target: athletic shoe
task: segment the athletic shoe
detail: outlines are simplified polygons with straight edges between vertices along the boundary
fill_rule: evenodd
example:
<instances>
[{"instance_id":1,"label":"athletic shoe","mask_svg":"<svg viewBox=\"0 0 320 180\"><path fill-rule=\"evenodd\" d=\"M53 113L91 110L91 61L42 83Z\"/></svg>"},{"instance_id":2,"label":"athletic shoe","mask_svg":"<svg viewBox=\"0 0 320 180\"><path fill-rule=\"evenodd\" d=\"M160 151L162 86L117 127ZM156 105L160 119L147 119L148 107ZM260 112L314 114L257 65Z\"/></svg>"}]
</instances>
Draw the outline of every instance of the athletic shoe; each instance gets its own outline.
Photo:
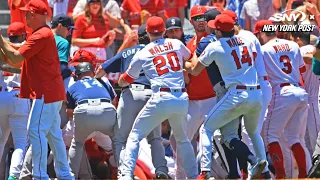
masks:
<instances>
[{"instance_id":1,"label":"athletic shoe","mask_svg":"<svg viewBox=\"0 0 320 180\"><path fill-rule=\"evenodd\" d=\"M210 177L210 172L204 171L202 172L200 172L202 173L197 176L197 180L203 180L210 179L211 175Z\"/></svg>"},{"instance_id":2,"label":"athletic shoe","mask_svg":"<svg viewBox=\"0 0 320 180\"><path fill-rule=\"evenodd\" d=\"M320 155L319 155L313 159L313 164L310 170L309 169L308 178L320 178Z\"/></svg>"},{"instance_id":3,"label":"athletic shoe","mask_svg":"<svg viewBox=\"0 0 320 180\"><path fill-rule=\"evenodd\" d=\"M267 161L265 160L261 160L257 162L248 169L249 175L248 179L255 179L259 178L262 172L266 166L267 165Z\"/></svg>"},{"instance_id":4,"label":"athletic shoe","mask_svg":"<svg viewBox=\"0 0 320 180\"><path fill-rule=\"evenodd\" d=\"M8 177L8 180L17 180L19 178L15 177L17 176L11 175Z\"/></svg>"},{"instance_id":5,"label":"athletic shoe","mask_svg":"<svg viewBox=\"0 0 320 180\"><path fill-rule=\"evenodd\" d=\"M173 179L169 176L170 175L166 173L161 171L158 171L156 174L156 179Z\"/></svg>"}]
</instances>

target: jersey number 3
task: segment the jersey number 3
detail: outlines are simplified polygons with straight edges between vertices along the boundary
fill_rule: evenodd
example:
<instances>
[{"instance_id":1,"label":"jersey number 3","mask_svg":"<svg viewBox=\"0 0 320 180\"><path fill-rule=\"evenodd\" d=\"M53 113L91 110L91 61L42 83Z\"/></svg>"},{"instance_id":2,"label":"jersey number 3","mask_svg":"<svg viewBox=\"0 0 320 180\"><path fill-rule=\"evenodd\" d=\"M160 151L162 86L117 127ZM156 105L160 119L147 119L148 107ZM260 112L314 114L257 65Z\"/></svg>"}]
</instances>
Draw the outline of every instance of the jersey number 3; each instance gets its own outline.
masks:
<instances>
[{"instance_id":1,"label":"jersey number 3","mask_svg":"<svg viewBox=\"0 0 320 180\"><path fill-rule=\"evenodd\" d=\"M253 65L252 64L252 59L249 54L248 50L246 46L244 46L243 49L241 57L241 64L240 62L239 58L236 52L236 50L233 50L231 54L233 56L235 63L237 67L237 69L241 69L243 67L240 65L246 63L248 63L249 66Z\"/></svg>"},{"instance_id":2,"label":"jersey number 3","mask_svg":"<svg viewBox=\"0 0 320 180\"><path fill-rule=\"evenodd\" d=\"M292 71L292 67L290 59L287 55L284 55L280 56L280 62L282 62L284 66L284 68L282 68L282 71L287 74L290 74Z\"/></svg>"},{"instance_id":3,"label":"jersey number 3","mask_svg":"<svg viewBox=\"0 0 320 180\"><path fill-rule=\"evenodd\" d=\"M156 70L159 76L160 76L169 72L169 71L168 67L165 67L167 62L166 60L167 59L169 63L172 70L175 71L179 71L181 68L179 60L177 54L175 52L171 52L166 55L166 58L163 56L158 56L153 59L153 62L156 67Z\"/></svg>"}]
</instances>

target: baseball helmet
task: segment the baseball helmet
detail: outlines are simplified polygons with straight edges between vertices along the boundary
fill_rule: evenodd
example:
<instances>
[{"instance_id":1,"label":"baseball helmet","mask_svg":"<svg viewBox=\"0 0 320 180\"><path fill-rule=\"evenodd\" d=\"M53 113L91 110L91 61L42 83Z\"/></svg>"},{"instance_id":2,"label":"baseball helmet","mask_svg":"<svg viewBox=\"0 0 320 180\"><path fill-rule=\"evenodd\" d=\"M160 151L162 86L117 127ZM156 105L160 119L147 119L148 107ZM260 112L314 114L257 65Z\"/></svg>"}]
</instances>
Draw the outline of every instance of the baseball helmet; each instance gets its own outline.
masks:
<instances>
[{"instance_id":1,"label":"baseball helmet","mask_svg":"<svg viewBox=\"0 0 320 180\"><path fill-rule=\"evenodd\" d=\"M75 74L78 75L82 74L82 73L91 71L93 72L94 70L91 64L92 63L86 62L80 62L75 68Z\"/></svg>"},{"instance_id":2,"label":"baseball helmet","mask_svg":"<svg viewBox=\"0 0 320 180\"><path fill-rule=\"evenodd\" d=\"M96 56L92 53L91 52L86 50L80 50L82 49L75 51L73 54L73 56L70 61L70 65L74 67L75 67L82 62L89 62L93 67L95 70L95 66L97 62L98 61Z\"/></svg>"}]
</instances>

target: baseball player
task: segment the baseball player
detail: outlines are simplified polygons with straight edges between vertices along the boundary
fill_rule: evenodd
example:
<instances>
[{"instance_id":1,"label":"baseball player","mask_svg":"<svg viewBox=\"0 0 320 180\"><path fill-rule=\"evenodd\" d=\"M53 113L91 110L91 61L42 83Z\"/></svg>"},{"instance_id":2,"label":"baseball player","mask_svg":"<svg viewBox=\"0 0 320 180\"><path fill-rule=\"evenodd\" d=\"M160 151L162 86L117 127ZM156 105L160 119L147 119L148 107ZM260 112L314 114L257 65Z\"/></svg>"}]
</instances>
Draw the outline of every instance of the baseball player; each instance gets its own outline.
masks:
<instances>
[{"instance_id":1,"label":"baseball player","mask_svg":"<svg viewBox=\"0 0 320 180\"><path fill-rule=\"evenodd\" d=\"M308 93L308 105L309 103L308 111L307 126L305 138L306 144L308 148L310 156L312 155L316 146L317 136L319 132L320 124L320 117L318 103L319 105L319 88L320 84L319 77L315 75L312 71L312 57L315 52L316 48L312 45L310 45L310 33L302 33L296 32L298 33L292 33L295 42L297 42L300 47L300 50L304 59L305 64L306 68L306 72L303 74L303 78L306 92Z\"/></svg>"},{"instance_id":2,"label":"baseball player","mask_svg":"<svg viewBox=\"0 0 320 180\"><path fill-rule=\"evenodd\" d=\"M231 134L226 135L226 131L231 133L235 132L235 134L238 138L238 128L232 129L232 128L227 131L222 129L220 134L220 132L215 132L214 139L213 144L214 142L215 151L217 151L213 153L219 155L219 158L214 158L211 168L213 169L211 176L218 178L240 178L237 167L237 163L235 153L231 152L231 151L225 144L220 142L218 137L222 137L220 139L225 139L227 138L222 138L227 136L231 137ZM217 98L217 103L223 97L227 90L225 89L223 81L219 69L213 62L211 67L206 69ZM207 25L206 30L209 35L201 39L199 43L195 52L198 58L210 42L215 42L217 39L214 30ZM205 12L204 16L207 22L215 19L217 15L221 14L221 12L215 9L213 9ZM223 172L224 169L228 171L227 177L221 177L221 173L215 173L216 171ZM225 158L226 160L222 159ZM236 123L239 124L239 122Z\"/></svg>"},{"instance_id":3,"label":"baseball player","mask_svg":"<svg viewBox=\"0 0 320 180\"><path fill-rule=\"evenodd\" d=\"M214 61L219 69L223 80L228 91L224 97L215 105L208 115L200 130L200 149L199 156L201 159L201 173L198 177L198 179L206 179L210 177L210 168L212 156L212 143L211 138L216 130L235 120L239 116L243 115L245 126L250 136L253 141L255 150L263 152L264 150L263 142L259 132L257 130L257 126L262 104L262 100L260 87L257 83L257 73L254 64L253 46L242 38L240 37L234 36L234 21L230 16L224 15L219 15L213 20L208 22L208 27L215 29L215 33L218 40L208 45L199 58L193 58L191 63L187 61L186 66L189 72L197 76L204 68L209 66ZM251 166L249 170L249 175L253 178L259 177L267 164L266 159L249 158L248 160Z\"/></svg>"},{"instance_id":4,"label":"baseball player","mask_svg":"<svg viewBox=\"0 0 320 180\"><path fill-rule=\"evenodd\" d=\"M128 86L139 76L142 69L151 84L152 96L137 116L132 129L129 135L126 146L123 165L122 163L119 168L122 177L119 179L131 179L139 149L139 142L164 120L168 119L177 143L177 149L183 158L183 165L188 178L195 178L197 173L195 158L191 145L184 130L183 124L186 117L188 106L188 96L186 92L183 74L183 64L185 60L189 59L191 55L189 50L179 40L171 39L164 39L165 27L163 20L158 17L150 17L147 21L146 26L146 30L150 39L151 43L135 54L131 63L127 71L120 78L118 83L122 87Z\"/></svg>"},{"instance_id":5,"label":"baseball player","mask_svg":"<svg viewBox=\"0 0 320 180\"><path fill-rule=\"evenodd\" d=\"M65 93L63 87L63 83L60 70L60 65L54 38L50 28L46 25L47 9L46 4L40 0L30 0L21 10L26 11L26 17L27 25L34 30L33 34L29 37L25 43L17 50L13 48L0 36L0 46L2 50L11 62L16 63L23 62L23 66L21 74L21 78L20 97L29 99L34 99L29 117L28 132L30 142L33 148L32 152L33 166L33 179L48 179L47 168L47 162L48 142L55 156L55 169L58 177L65 179L74 179L67 161L67 157L60 127L60 117L59 112L62 103L65 98Z\"/></svg>"},{"instance_id":6,"label":"baseball player","mask_svg":"<svg viewBox=\"0 0 320 180\"><path fill-rule=\"evenodd\" d=\"M69 161L71 169L77 180L79 171L81 159L82 159L83 148L85 141L90 134L96 131L99 131L110 136L113 136L114 128L116 121L116 112L115 107L111 104L116 95L109 81L104 82L104 81L92 78L94 77L93 68L91 64L86 62L82 62L75 67L75 73L77 81L73 85L68 88L67 95L67 112L70 117L73 113L73 119L75 122L75 133L69 151Z\"/></svg>"},{"instance_id":7,"label":"baseball player","mask_svg":"<svg viewBox=\"0 0 320 180\"><path fill-rule=\"evenodd\" d=\"M73 29L73 22L71 18L63 14L59 14L59 15L54 16L51 22L51 26L52 32L54 35L55 40L59 58L60 62L60 65L61 75L63 79L65 92L66 92L68 87L72 84L74 83L72 75L71 77L72 72L68 67L69 52L70 46L69 42L66 39L68 35L70 35ZM27 177L31 175L32 167L32 159L31 155L32 149L30 146L26 154L25 159L22 170L21 177ZM61 120L60 127L62 129L65 127L68 122L68 117L66 113L66 103L64 102L59 112Z\"/></svg>"},{"instance_id":8,"label":"baseball player","mask_svg":"<svg viewBox=\"0 0 320 180\"><path fill-rule=\"evenodd\" d=\"M306 71L305 67L299 47L295 42L277 38L275 32L259 32L261 39L264 44L262 47L263 56L270 83L271 82L273 94L268 111L264 130L268 151L270 154L276 173L276 178L282 178L286 177L284 166L284 159L282 151L282 148L290 148L298 165L299 171L299 178L304 178L307 176L306 155L304 148L302 146L303 141L301 141L300 132L307 117L308 99L308 95L301 85L300 82L300 74ZM282 136L284 137L285 141L288 145L284 145L280 146ZM272 21L263 21L263 25L267 24L271 25Z\"/></svg>"},{"instance_id":9,"label":"baseball player","mask_svg":"<svg viewBox=\"0 0 320 180\"><path fill-rule=\"evenodd\" d=\"M320 176L320 170L319 172L320 166L320 133L318 133L318 136L315 148L315 151L313 152L312 161L312 166L308 173L308 178L319 178ZM318 37L316 44L316 52L313 56L312 63L312 70L316 75L320 75L320 60L319 62L320 56L320 37Z\"/></svg>"},{"instance_id":10,"label":"baseball player","mask_svg":"<svg viewBox=\"0 0 320 180\"><path fill-rule=\"evenodd\" d=\"M214 91L206 70L203 70L200 75L196 76L189 74L185 80L189 80L188 86L186 87L188 92L189 100L188 114L186 123L185 127L187 136L191 141L193 145L196 144L196 141L199 128L212 107L216 104L216 99ZM187 44L188 49L193 53L194 53L199 43L202 38L207 36L205 29L207 22L206 22L204 14L207 10L207 8L203 6L193 6L190 11L191 20L190 21L193 26L195 30L196 34ZM177 152L176 169L176 179L185 179L185 171L181 166L181 161L180 156ZM218 164L217 171L217 178L223 178L227 176L227 173L225 169L221 168L220 164ZM174 151L176 149L175 146L174 136L171 134L170 141L171 145ZM194 146L195 154L197 151L196 145Z\"/></svg>"},{"instance_id":11,"label":"baseball player","mask_svg":"<svg viewBox=\"0 0 320 180\"><path fill-rule=\"evenodd\" d=\"M128 86L123 88L122 91L117 109L118 121L118 128L113 139L115 147L116 160L119 166L124 159L123 155L125 146L127 142L128 137L134 123L135 118L148 101L152 94L151 86L149 81L145 75L141 73L139 78L135 80L132 84ZM114 57L102 64L97 73L96 77L101 77L108 73L112 73L118 72L125 73L128 68L131 61L135 54L142 49L150 42L146 32L146 25L143 25L138 28L139 44L131 48L126 49L120 52ZM161 131L161 126L159 125L146 137L151 147L153 165L154 165L156 169L156 177L158 178L165 179L169 178L167 164L165 157L164 149L162 144Z\"/></svg>"},{"instance_id":12,"label":"baseball player","mask_svg":"<svg viewBox=\"0 0 320 180\"><path fill-rule=\"evenodd\" d=\"M238 36L243 38L254 45L255 47L256 52L253 52L255 57L255 64L254 64L257 71L258 77L258 82L261 87L262 94L262 98L263 102L258 125L257 130L259 132L261 132L266 113L272 94L271 86L268 80L267 75L265 68L264 62L262 56L261 49L261 45L259 41L253 33L249 31L242 29L238 24L238 18L235 12L234 12L230 10L226 10L221 13L229 16L234 20L235 24L235 34ZM255 152L250 138L244 126L244 123L242 123L242 139L248 146L251 152ZM265 159L267 157L266 156L265 152L256 152L257 157L261 159ZM266 167L262 173L267 179L271 173L267 172L268 168Z\"/></svg>"},{"instance_id":13,"label":"baseball player","mask_svg":"<svg viewBox=\"0 0 320 180\"><path fill-rule=\"evenodd\" d=\"M17 74L13 74L13 76L7 78L7 85L0 94L1 113L0 114L1 117L0 126L2 130L2 135L0 139L0 157L2 157L7 140L11 130L15 149L12 158L10 166L9 177L8 179L11 180L19 178L22 165L27 145L28 147L27 136L27 129L28 117L30 109L30 101L26 99L19 98L20 84L20 76ZM9 25L8 32L9 38L11 42L19 44L25 41L26 31L23 23L16 22ZM16 72L2 66L0 69L9 71L10 72ZM5 58L1 52L0 59L4 59Z\"/></svg>"},{"instance_id":14,"label":"baseball player","mask_svg":"<svg viewBox=\"0 0 320 180\"><path fill-rule=\"evenodd\" d=\"M255 55L255 66L257 71L258 77L258 83L260 84L262 93L263 100L263 104L259 120L258 129L259 133L261 131L265 117L266 111L270 102L272 94L271 86L269 82L267 77L267 73L265 67L261 52L261 45L259 41L255 35L251 32L243 29L238 25L238 18L235 12L228 10L226 10L222 12L222 14L226 14L233 18L235 20L235 24L237 29L236 35L241 37L245 39L249 42L254 44L256 50ZM254 152L253 149L251 141L246 132L245 130L242 134L245 140L249 146L251 151ZM254 32L256 33L260 32L258 30Z\"/></svg>"},{"instance_id":15,"label":"baseball player","mask_svg":"<svg viewBox=\"0 0 320 180\"><path fill-rule=\"evenodd\" d=\"M180 19L181 18L175 17L170 17L172 18L168 18L165 23L166 25L166 37L169 38L182 40L181 41L181 43L182 41L185 46L193 36L189 35L185 35L183 30L182 23Z\"/></svg>"}]
</instances>

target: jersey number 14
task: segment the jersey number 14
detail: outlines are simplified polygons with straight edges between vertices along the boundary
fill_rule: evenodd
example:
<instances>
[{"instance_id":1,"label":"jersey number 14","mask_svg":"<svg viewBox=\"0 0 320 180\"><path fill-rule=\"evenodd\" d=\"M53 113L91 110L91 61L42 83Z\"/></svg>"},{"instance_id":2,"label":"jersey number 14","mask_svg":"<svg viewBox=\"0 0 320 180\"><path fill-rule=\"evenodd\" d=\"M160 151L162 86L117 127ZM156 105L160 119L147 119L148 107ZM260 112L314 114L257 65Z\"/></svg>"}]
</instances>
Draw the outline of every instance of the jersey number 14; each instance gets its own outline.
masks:
<instances>
[{"instance_id":1,"label":"jersey number 14","mask_svg":"<svg viewBox=\"0 0 320 180\"><path fill-rule=\"evenodd\" d=\"M153 62L156 67L156 70L159 76L160 76L169 72L169 70L167 66L167 59L169 63L171 68L173 71L177 71L181 70L181 68L179 60L177 55L176 52L171 52L167 54L165 58L165 56L158 56L153 59Z\"/></svg>"},{"instance_id":2,"label":"jersey number 14","mask_svg":"<svg viewBox=\"0 0 320 180\"><path fill-rule=\"evenodd\" d=\"M241 57L241 64L240 62L239 58L236 52L236 50L233 50L231 54L233 56L235 63L237 67L237 69L241 69L243 67L240 65L246 63L248 63L249 66L253 65L252 64L252 59L249 54L248 50L246 46L244 46L243 49Z\"/></svg>"}]
</instances>

